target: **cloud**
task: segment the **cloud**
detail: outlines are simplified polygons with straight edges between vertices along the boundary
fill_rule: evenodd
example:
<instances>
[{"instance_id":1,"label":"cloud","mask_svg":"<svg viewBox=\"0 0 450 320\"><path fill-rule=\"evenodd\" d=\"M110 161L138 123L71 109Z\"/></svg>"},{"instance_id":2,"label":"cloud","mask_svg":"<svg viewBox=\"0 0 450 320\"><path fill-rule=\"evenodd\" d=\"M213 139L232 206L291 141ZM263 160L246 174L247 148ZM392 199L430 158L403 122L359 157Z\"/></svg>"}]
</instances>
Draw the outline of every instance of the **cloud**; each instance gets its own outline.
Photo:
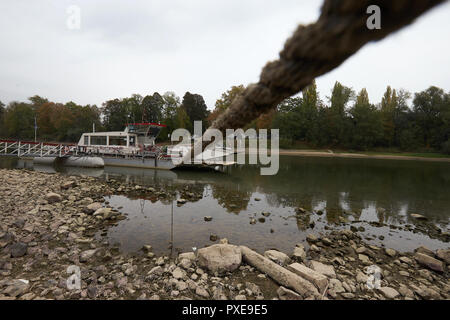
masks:
<instances>
[{"instance_id":1,"label":"cloud","mask_svg":"<svg viewBox=\"0 0 450 320\"><path fill-rule=\"evenodd\" d=\"M286 39L300 23L310 23L318 18L321 1L283 1L231 0L109 1L104 0L90 1L10 1L1 2L0 39L0 101L24 100L35 93L61 103L71 100L78 103L99 105L107 99L129 96L135 92L144 95L156 92L175 91L180 97L187 91L203 94L209 108L213 108L215 100L232 85L245 84L257 81L261 70L267 61L276 59ZM449 45L445 40L449 37L449 5L445 5L422 18L414 25L382 42L368 46L335 71L318 79L318 85L322 98L329 94L333 84L337 80L358 90L366 86L372 100L379 100L387 84L411 90L421 90L434 83L448 90L450 81L447 69ZM69 30L66 25L68 15L66 11L70 5L77 5L81 10L81 30Z\"/></svg>"}]
</instances>

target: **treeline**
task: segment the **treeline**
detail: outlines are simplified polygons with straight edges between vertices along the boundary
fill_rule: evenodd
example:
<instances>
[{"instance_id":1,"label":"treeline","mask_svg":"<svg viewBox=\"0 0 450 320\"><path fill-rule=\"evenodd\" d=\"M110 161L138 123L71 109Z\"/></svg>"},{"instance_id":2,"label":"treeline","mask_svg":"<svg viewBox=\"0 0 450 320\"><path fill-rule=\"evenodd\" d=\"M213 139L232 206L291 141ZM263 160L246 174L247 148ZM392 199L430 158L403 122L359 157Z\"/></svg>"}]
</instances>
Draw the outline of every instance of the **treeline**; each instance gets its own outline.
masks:
<instances>
[{"instance_id":1,"label":"treeline","mask_svg":"<svg viewBox=\"0 0 450 320\"><path fill-rule=\"evenodd\" d=\"M198 94L193 94L187 91L181 100L174 92L168 92L162 95L156 92L154 94L143 97L141 95L135 94L128 98L110 100L103 103L102 110L103 123L104 127L107 131L123 130L125 123L145 122L161 123L167 126L160 132L159 139L161 141L169 140L168 135L174 130L178 128L184 128L193 132L193 121L202 121L204 130L206 129L209 112L203 97Z\"/></svg>"},{"instance_id":2,"label":"treeline","mask_svg":"<svg viewBox=\"0 0 450 320\"><path fill-rule=\"evenodd\" d=\"M330 147L347 149L366 150L377 148L385 148L413 151L436 151L450 153L450 93L445 93L444 90L433 86L412 96L409 92L401 89L397 90L388 86L379 104L374 104L369 101L367 89L363 89L357 94L350 88L337 82L326 102L320 100L315 83L304 90L301 97L287 99L279 106L273 118L272 127L280 129L280 136L288 142L297 141L302 141L316 147ZM407 104L412 98L412 105Z\"/></svg>"},{"instance_id":3,"label":"treeline","mask_svg":"<svg viewBox=\"0 0 450 320\"><path fill-rule=\"evenodd\" d=\"M366 88L357 93L351 88L336 82L328 98L321 100L314 82L299 95L285 100L274 110L253 121L247 128L280 128L280 147L291 147L299 144L314 148L334 148L359 150L390 149L410 151L433 151L450 153L450 94L439 88L433 86L423 91L413 94L401 89L393 89L388 86L378 105L370 102ZM35 118L38 128L37 140L69 141L76 142L83 132L91 132L94 122L97 131L122 131L126 123L143 122L155 122L167 125L160 134L159 141L168 140L169 135L175 128L186 128L192 132L194 120L202 120L204 129L229 107L234 99L244 90L244 85L231 87L217 100L213 112L208 111L202 95L186 92L182 99L172 92L143 96L136 94L126 98L108 100L99 108L94 105L81 106L73 102L63 104L52 102L38 96L31 97L28 102L11 102L6 106L0 102L0 136L19 139L33 139Z\"/></svg>"},{"instance_id":4,"label":"treeline","mask_svg":"<svg viewBox=\"0 0 450 320\"><path fill-rule=\"evenodd\" d=\"M66 104L52 102L37 95L29 98L29 102L11 102L6 106L0 102L0 137L18 139L33 140L35 133L35 123L38 128L38 133L37 138L42 141L52 141L77 142L83 132L92 131L93 123L101 129L100 110L94 105L81 106L73 102L64 103Z\"/></svg>"},{"instance_id":5,"label":"treeline","mask_svg":"<svg viewBox=\"0 0 450 320\"><path fill-rule=\"evenodd\" d=\"M30 140L34 139L34 133L35 123L37 127L37 140L45 141L77 142L83 132L92 132L94 123L96 131L122 131L127 123L144 122L162 123L167 126L160 134L160 140L168 140L168 134L177 128L184 128L193 131L193 120L202 120L207 127L207 118L209 114L205 101L201 95L187 92L182 100L171 91L161 95L157 92L152 95L143 96L136 94L126 98L109 100L103 103L101 109L94 105L88 105L84 106L71 102L65 104L52 102L37 95L29 98L27 102L11 102L6 106L0 102L0 137L18 139L25 139Z\"/></svg>"},{"instance_id":6,"label":"treeline","mask_svg":"<svg viewBox=\"0 0 450 320\"><path fill-rule=\"evenodd\" d=\"M375 104L370 102L367 90L363 89L357 93L351 88L336 82L329 97L324 101L320 99L315 82L307 88L298 96L286 99L273 111L260 117L249 126L256 128L280 128L280 148L291 148L299 145L314 148L333 148L357 150L366 150L383 149L427 152L432 151L450 154L450 93L446 93L441 89L434 86L412 95L408 91L392 89L389 85L381 99L381 103ZM216 107L209 117L211 121L218 117L231 103L235 96L244 90L244 86L234 86L224 94L216 103ZM407 103L412 99L412 104Z\"/></svg>"}]
</instances>

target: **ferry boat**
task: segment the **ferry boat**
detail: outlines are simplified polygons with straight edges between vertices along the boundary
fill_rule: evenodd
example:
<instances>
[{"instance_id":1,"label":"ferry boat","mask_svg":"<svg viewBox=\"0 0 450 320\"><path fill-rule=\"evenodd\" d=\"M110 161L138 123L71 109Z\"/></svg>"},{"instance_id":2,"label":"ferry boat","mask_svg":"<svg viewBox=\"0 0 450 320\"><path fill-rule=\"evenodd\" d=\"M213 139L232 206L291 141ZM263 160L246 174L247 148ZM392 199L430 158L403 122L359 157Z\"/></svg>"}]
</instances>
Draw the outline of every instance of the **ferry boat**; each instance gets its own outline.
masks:
<instances>
[{"instance_id":1,"label":"ferry boat","mask_svg":"<svg viewBox=\"0 0 450 320\"><path fill-rule=\"evenodd\" d=\"M124 131L83 133L77 145L76 156L69 157L66 161L66 165L76 165L78 161L85 161L89 158L102 159L105 165L110 166L119 166L141 168L173 169L177 167L202 168L207 168L217 170L222 170L227 166L233 165L235 161L225 161L226 156L235 153L231 148L221 147L209 148L195 158L192 164L184 164L180 161L190 149L192 145L188 144L171 146L157 146L155 142L161 130L165 125L157 123L132 123L127 125Z\"/></svg>"}]
</instances>

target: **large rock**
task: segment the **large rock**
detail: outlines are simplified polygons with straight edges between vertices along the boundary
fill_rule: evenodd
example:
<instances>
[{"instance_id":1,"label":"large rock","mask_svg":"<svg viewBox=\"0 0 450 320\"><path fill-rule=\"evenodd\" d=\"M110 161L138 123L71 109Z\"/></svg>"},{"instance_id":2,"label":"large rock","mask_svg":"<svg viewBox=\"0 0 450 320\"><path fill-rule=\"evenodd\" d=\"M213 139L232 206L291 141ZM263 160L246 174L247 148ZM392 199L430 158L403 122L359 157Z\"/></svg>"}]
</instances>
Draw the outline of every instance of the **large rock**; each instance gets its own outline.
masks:
<instances>
[{"instance_id":1,"label":"large rock","mask_svg":"<svg viewBox=\"0 0 450 320\"><path fill-rule=\"evenodd\" d=\"M280 286L277 291L278 298L281 300L303 300L303 298L298 294L297 293L282 286Z\"/></svg>"},{"instance_id":2,"label":"large rock","mask_svg":"<svg viewBox=\"0 0 450 320\"><path fill-rule=\"evenodd\" d=\"M76 186L76 182L71 180L70 180L66 182L65 182L61 185L61 189L68 189Z\"/></svg>"},{"instance_id":3,"label":"large rock","mask_svg":"<svg viewBox=\"0 0 450 320\"><path fill-rule=\"evenodd\" d=\"M421 253L427 255L431 257L434 257L434 252L428 248L424 246L420 246L422 247L418 247L415 251L417 253Z\"/></svg>"},{"instance_id":4,"label":"large rock","mask_svg":"<svg viewBox=\"0 0 450 320\"><path fill-rule=\"evenodd\" d=\"M201 297L206 299L210 298L210 295L206 289L202 287L198 286L197 287L195 290L196 295L200 296Z\"/></svg>"},{"instance_id":5,"label":"large rock","mask_svg":"<svg viewBox=\"0 0 450 320\"><path fill-rule=\"evenodd\" d=\"M298 261L305 261L306 257L306 254L304 246L301 244L297 244L295 248L294 247L293 255L293 259L297 260Z\"/></svg>"},{"instance_id":6,"label":"large rock","mask_svg":"<svg viewBox=\"0 0 450 320\"><path fill-rule=\"evenodd\" d=\"M98 202L94 202L86 206L83 211L88 214L92 214L93 213L97 210L101 208L102 208L102 204Z\"/></svg>"},{"instance_id":7,"label":"large rock","mask_svg":"<svg viewBox=\"0 0 450 320\"><path fill-rule=\"evenodd\" d=\"M53 203L62 201L62 196L56 193L51 192L47 194L46 194L45 198L48 202L49 203Z\"/></svg>"},{"instance_id":8,"label":"large rock","mask_svg":"<svg viewBox=\"0 0 450 320\"><path fill-rule=\"evenodd\" d=\"M8 282L5 290L3 290L3 293L9 296L13 297L17 297L27 292L29 288L29 282L26 280L20 279L16 279Z\"/></svg>"},{"instance_id":9,"label":"large rock","mask_svg":"<svg viewBox=\"0 0 450 320\"><path fill-rule=\"evenodd\" d=\"M440 259L444 261L448 264L450 264L450 249L440 249L436 251L436 256Z\"/></svg>"},{"instance_id":10,"label":"large rock","mask_svg":"<svg viewBox=\"0 0 450 320\"><path fill-rule=\"evenodd\" d=\"M326 265L322 263L317 261L311 260L310 263L310 268L319 273L325 276L333 278L336 278L336 274L333 266L329 265Z\"/></svg>"},{"instance_id":11,"label":"large rock","mask_svg":"<svg viewBox=\"0 0 450 320\"><path fill-rule=\"evenodd\" d=\"M314 243L318 241L319 240L316 236L312 234L308 234L306 238L307 241L311 243Z\"/></svg>"},{"instance_id":12,"label":"large rock","mask_svg":"<svg viewBox=\"0 0 450 320\"><path fill-rule=\"evenodd\" d=\"M12 244L9 249L10 249L10 253L12 258L20 257L24 256L27 252L28 246L27 244L21 242L17 242L17 243Z\"/></svg>"},{"instance_id":13,"label":"large rock","mask_svg":"<svg viewBox=\"0 0 450 320\"><path fill-rule=\"evenodd\" d=\"M385 251L386 254L391 257L395 257L397 254L397 253L394 249L388 248L386 248Z\"/></svg>"},{"instance_id":14,"label":"large rock","mask_svg":"<svg viewBox=\"0 0 450 320\"><path fill-rule=\"evenodd\" d=\"M112 208L100 208L96 210L93 215L96 216L100 216L104 219L108 219L111 215L112 217Z\"/></svg>"},{"instance_id":15,"label":"large rock","mask_svg":"<svg viewBox=\"0 0 450 320\"><path fill-rule=\"evenodd\" d=\"M327 277L322 274L315 271L301 264L297 263L292 263L294 264L290 264L287 268L291 271L295 273L309 281L315 285L319 290L319 292L323 293L327 287L328 283Z\"/></svg>"},{"instance_id":16,"label":"large rock","mask_svg":"<svg viewBox=\"0 0 450 320\"><path fill-rule=\"evenodd\" d=\"M442 272L444 271L444 266L443 262L427 255L422 253L416 253L415 256L416 261L420 264L426 267L435 271Z\"/></svg>"},{"instance_id":17,"label":"large rock","mask_svg":"<svg viewBox=\"0 0 450 320\"><path fill-rule=\"evenodd\" d=\"M413 214L410 214L411 217L417 220L427 220L427 217L424 216L419 214L411 213Z\"/></svg>"},{"instance_id":18,"label":"large rock","mask_svg":"<svg viewBox=\"0 0 450 320\"><path fill-rule=\"evenodd\" d=\"M186 274L181 268L177 267L173 272L172 270L172 275L175 279L180 280L180 279L184 279L186 278Z\"/></svg>"},{"instance_id":19,"label":"large rock","mask_svg":"<svg viewBox=\"0 0 450 320\"><path fill-rule=\"evenodd\" d=\"M195 258L195 253L193 252L188 252L184 253L180 253L178 257L179 260L186 259L190 260L191 261L195 261L196 257Z\"/></svg>"},{"instance_id":20,"label":"large rock","mask_svg":"<svg viewBox=\"0 0 450 320\"><path fill-rule=\"evenodd\" d=\"M95 254L97 250L95 249L90 249L92 250L88 250L81 252L79 259L80 262L86 262L90 260Z\"/></svg>"},{"instance_id":21,"label":"large rock","mask_svg":"<svg viewBox=\"0 0 450 320\"><path fill-rule=\"evenodd\" d=\"M390 287L382 287L378 289L387 299L394 299L399 296L399 292L396 290Z\"/></svg>"},{"instance_id":22,"label":"large rock","mask_svg":"<svg viewBox=\"0 0 450 320\"><path fill-rule=\"evenodd\" d=\"M280 265L286 265L290 260L289 256L279 251L275 250L267 250L266 252L265 250L264 256L277 263Z\"/></svg>"},{"instance_id":23,"label":"large rock","mask_svg":"<svg viewBox=\"0 0 450 320\"><path fill-rule=\"evenodd\" d=\"M236 246L227 244L217 244L205 248L199 249L197 253L198 263L201 267L205 267L210 271L215 273L216 272L220 273L231 272L237 269L240 265L242 261L242 256L240 248Z\"/></svg>"}]
</instances>

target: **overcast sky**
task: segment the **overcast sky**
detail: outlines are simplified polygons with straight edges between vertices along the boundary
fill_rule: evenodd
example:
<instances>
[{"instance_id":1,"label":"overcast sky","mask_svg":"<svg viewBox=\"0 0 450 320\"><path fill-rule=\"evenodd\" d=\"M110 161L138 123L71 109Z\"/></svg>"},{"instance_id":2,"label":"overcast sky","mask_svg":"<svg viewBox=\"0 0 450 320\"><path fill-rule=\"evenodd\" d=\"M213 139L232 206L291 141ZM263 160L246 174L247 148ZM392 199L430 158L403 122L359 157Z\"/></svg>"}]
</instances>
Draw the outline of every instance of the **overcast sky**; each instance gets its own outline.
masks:
<instances>
[{"instance_id":1,"label":"overcast sky","mask_svg":"<svg viewBox=\"0 0 450 320\"><path fill-rule=\"evenodd\" d=\"M299 23L312 23L318 18L321 0L168 0L161 1L63 0L46 1L2 0L0 4L0 101L7 103L13 100L24 100L36 94L57 102L73 101L82 104L100 104L108 99L126 97L136 92L144 96L156 92L173 91L181 97L188 91L203 95L209 109L213 108L216 99L233 85L250 83L258 80L261 69L267 61L276 59L286 38L293 32ZM366 87L373 103L379 102L387 84L414 92L435 85L450 91L450 3L447 3L422 17L411 26L380 42L368 45L334 71L316 80L322 100L326 98L336 80L357 90ZM71 29L66 25L69 17L67 10L72 4L80 7L81 19L80 29Z\"/></svg>"}]
</instances>

